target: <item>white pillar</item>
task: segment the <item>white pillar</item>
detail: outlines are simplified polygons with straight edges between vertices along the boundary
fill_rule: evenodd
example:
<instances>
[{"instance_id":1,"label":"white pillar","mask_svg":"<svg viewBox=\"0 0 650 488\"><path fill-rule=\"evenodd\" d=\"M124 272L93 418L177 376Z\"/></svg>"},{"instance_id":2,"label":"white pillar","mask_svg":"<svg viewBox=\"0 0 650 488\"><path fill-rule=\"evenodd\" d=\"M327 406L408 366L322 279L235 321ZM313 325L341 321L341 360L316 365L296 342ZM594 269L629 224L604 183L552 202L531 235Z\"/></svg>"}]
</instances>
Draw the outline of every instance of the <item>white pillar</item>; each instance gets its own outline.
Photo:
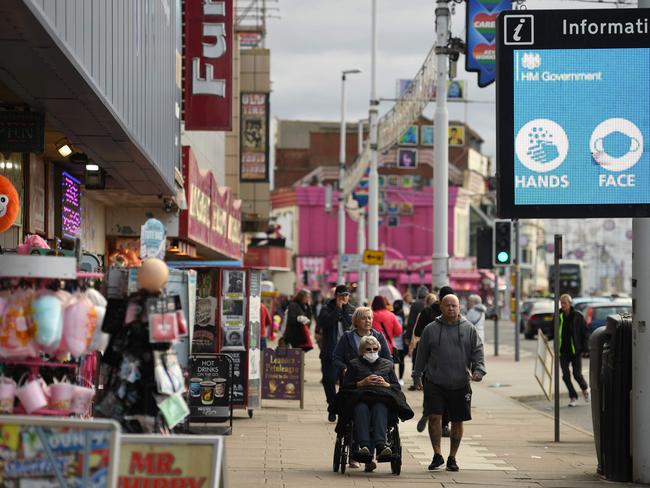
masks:
<instances>
[{"instance_id":1,"label":"white pillar","mask_svg":"<svg viewBox=\"0 0 650 488\"><path fill-rule=\"evenodd\" d=\"M358 230L357 236L358 242L358 254L363 255L366 246L365 231L365 209L361 208L359 213ZM358 273L357 290L357 298L359 306L363 306L364 302L366 299L366 281L365 272L363 269L359 269Z\"/></svg>"},{"instance_id":2,"label":"white pillar","mask_svg":"<svg viewBox=\"0 0 650 488\"><path fill-rule=\"evenodd\" d=\"M647 365L647 359L650 354L650 331L646 328L650 320L650 247L650 218L634 218L633 223L633 335L632 354L632 387L631 410L631 447L633 467L633 481L645 484L650 483L650 371ZM638 0L638 8L650 8L650 0Z\"/></svg>"},{"instance_id":3,"label":"white pillar","mask_svg":"<svg viewBox=\"0 0 650 488\"><path fill-rule=\"evenodd\" d=\"M368 225L368 248L374 250L379 250L378 225L378 170L377 155L378 133L378 106L379 102L376 96L376 58L377 44L376 21L376 0L372 0L372 14L371 71L371 85L369 119L369 141L371 153L369 177L369 202ZM375 265L370 265L368 271L368 297L371 299L378 294L379 280L379 267Z\"/></svg>"},{"instance_id":4,"label":"white pillar","mask_svg":"<svg viewBox=\"0 0 650 488\"><path fill-rule=\"evenodd\" d=\"M345 87L346 75L343 71L341 81L341 102L340 111L341 115L340 128L339 175L338 208L338 269L337 284L345 284L345 275L343 271L342 257L345 253L345 198L342 190L342 186L345 175L346 147L346 134L345 111Z\"/></svg>"},{"instance_id":5,"label":"white pillar","mask_svg":"<svg viewBox=\"0 0 650 488\"><path fill-rule=\"evenodd\" d=\"M436 106L434 114L435 145L434 150L433 194L433 224L434 234L433 238L432 273L432 287L439 287L449 284L448 268L448 114L446 90L448 74L448 57L444 50L448 41L450 25L450 11L448 5L448 0L438 0L435 13L436 17L436 58L437 78L436 85L437 89Z\"/></svg>"}]
</instances>

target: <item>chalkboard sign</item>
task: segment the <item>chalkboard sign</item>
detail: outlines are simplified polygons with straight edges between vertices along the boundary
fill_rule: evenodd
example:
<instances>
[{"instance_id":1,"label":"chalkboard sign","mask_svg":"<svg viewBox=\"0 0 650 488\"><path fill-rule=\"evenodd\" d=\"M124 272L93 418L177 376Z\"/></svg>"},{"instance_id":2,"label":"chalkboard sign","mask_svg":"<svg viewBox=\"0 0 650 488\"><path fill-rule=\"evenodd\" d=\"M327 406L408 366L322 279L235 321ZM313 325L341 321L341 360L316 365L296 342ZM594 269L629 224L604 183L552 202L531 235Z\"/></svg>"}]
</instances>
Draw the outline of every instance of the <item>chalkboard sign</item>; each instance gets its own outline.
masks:
<instances>
[{"instance_id":1,"label":"chalkboard sign","mask_svg":"<svg viewBox=\"0 0 650 488\"><path fill-rule=\"evenodd\" d=\"M191 349L192 354L215 353L217 350L217 306L216 289L217 275L214 270L200 270L197 275L195 317Z\"/></svg>"},{"instance_id":2,"label":"chalkboard sign","mask_svg":"<svg viewBox=\"0 0 650 488\"><path fill-rule=\"evenodd\" d=\"M233 360L225 354L211 354L209 355L194 355L190 357L189 376L188 402L190 410L190 421L211 422L226 422L232 419L232 406L231 402L233 382Z\"/></svg>"},{"instance_id":3,"label":"chalkboard sign","mask_svg":"<svg viewBox=\"0 0 650 488\"><path fill-rule=\"evenodd\" d=\"M304 353L301 349L279 348L275 350L271 349L266 349L264 353L262 387L262 399L293 400L299 400L301 409L303 407Z\"/></svg>"},{"instance_id":4,"label":"chalkboard sign","mask_svg":"<svg viewBox=\"0 0 650 488\"><path fill-rule=\"evenodd\" d=\"M247 351L228 351L221 354L228 356L232 359L233 363L232 390L232 405L235 407L241 407L246 405L247 398L246 396L247 374L248 376L247 368L248 364Z\"/></svg>"}]
</instances>

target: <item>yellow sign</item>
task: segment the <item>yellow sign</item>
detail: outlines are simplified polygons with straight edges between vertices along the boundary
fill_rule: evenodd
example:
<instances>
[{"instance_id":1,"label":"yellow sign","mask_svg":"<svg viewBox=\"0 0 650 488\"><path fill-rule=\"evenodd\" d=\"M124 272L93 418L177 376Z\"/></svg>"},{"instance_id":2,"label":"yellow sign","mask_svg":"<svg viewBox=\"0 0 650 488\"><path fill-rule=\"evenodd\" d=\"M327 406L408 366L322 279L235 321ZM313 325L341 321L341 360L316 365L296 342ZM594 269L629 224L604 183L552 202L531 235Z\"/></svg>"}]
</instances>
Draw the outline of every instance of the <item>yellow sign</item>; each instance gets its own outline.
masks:
<instances>
[{"instance_id":1,"label":"yellow sign","mask_svg":"<svg viewBox=\"0 0 650 488\"><path fill-rule=\"evenodd\" d=\"M380 266L384 264L384 255L385 255L384 251L372 250L365 250L363 257L363 263L370 265L378 265Z\"/></svg>"}]
</instances>

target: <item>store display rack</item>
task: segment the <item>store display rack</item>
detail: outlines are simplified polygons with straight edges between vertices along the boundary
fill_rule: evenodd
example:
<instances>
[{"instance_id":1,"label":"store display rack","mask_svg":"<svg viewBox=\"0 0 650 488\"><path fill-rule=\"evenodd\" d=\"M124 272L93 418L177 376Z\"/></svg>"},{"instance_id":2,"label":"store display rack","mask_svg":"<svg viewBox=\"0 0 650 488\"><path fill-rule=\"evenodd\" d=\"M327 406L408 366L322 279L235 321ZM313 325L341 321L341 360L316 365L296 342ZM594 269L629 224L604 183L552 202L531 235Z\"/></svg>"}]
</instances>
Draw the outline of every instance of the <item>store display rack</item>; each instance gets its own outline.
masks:
<instances>
[{"instance_id":1,"label":"store display rack","mask_svg":"<svg viewBox=\"0 0 650 488\"><path fill-rule=\"evenodd\" d=\"M85 272L77 272L77 259L72 257L8 254L0 254L0 278L25 279L42 279L65 280L92 279L103 279L103 273ZM30 377L37 377L40 373L40 368L68 368L78 370L80 364L76 362L67 363L52 361L48 361L38 358L16 359L0 358L0 364L10 366L24 366L28 368ZM69 412L47 408L43 408L31 413L31 415L62 416L70 416ZM14 414L25 414L24 408L20 404L14 407Z\"/></svg>"}]
</instances>

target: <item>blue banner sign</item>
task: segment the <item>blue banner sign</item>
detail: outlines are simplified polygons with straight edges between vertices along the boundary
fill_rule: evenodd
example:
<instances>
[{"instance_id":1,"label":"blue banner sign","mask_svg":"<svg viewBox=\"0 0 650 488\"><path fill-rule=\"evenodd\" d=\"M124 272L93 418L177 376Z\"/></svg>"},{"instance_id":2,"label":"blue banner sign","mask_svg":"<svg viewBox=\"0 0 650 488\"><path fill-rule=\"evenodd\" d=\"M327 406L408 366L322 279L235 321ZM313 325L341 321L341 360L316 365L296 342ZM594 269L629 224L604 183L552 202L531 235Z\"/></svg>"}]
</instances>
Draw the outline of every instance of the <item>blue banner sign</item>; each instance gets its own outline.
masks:
<instances>
[{"instance_id":1,"label":"blue banner sign","mask_svg":"<svg viewBox=\"0 0 650 488\"><path fill-rule=\"evenodd\" d=\"M467 0L466 15L467 48L466 61L466 70L472 72L478 72L478 87L484 87L494 82L496 77L496 22L499 12L512 8L512 0Z\"/></svg>"}]
</instances>

